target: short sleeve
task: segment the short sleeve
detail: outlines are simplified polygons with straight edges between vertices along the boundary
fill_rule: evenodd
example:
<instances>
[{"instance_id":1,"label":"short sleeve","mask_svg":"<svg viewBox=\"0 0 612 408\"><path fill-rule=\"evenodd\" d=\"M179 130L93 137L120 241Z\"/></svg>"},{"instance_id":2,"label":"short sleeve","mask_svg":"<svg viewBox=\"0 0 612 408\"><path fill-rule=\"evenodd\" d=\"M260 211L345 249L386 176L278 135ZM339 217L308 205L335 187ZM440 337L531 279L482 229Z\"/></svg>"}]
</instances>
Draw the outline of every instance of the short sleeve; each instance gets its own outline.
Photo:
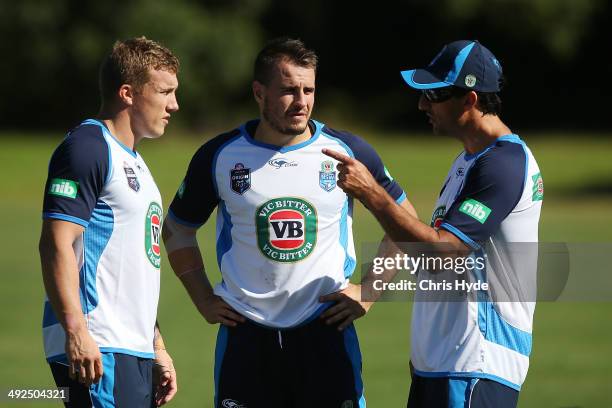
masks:
<instances>
[{"instance_id":1,"label":"short sleeve","mask_svg":"<svg viewBox=\"0 0 612 408\"><path fill-rule=\"evenodd\" d=\"M194 155L189 165L185 176L169 208L169 216L178 223L191 227L198 228L206 222L220 201L215 182L214 170L217 153L239 133L235 131L217 136L200 147Z\"/></svg>"},{"instance_id":2,"label":"short sleeve","mask_svg":"<svg viewBox=\"0 0 612 408\"><path fill-rule=\"evenodd\" d=\"M43 218L69 221L87 227L90 217L109 174L111 167L110 163L109 148L103 134L98 126L83 125L70 132L54 152L49 163L48 177L45 186L43 205Z\"/></svg>"},{"instance_id":3,"label":"short sleeve","mask_svg":"<svg viewBox=\"0 0 612 408\"><path fill-rule=\"evenodd\" d=\"M523 193L527 163L527 157L522 145L517 143L505 142L488 151L477 159L469 171L463 188L454 202L447 212L440 227L456 235L474 249L478 249L482 243L496 232L503 221L517 205Z\"/></svg>"},{"instance_id":4,"label":"short sleeve","mask_svg":"<svg viewBox=\"0 0 612 408\"><path fill-rule=\"evenodd\" d=\"M333 137L339 140L349 148L355 158L365 165L378 183L382 186L397 203L400 203L406 199L406 195L403 189L394 179L384 165L382 160L373 147L360 137L344 131L338 131L325 127L323 131Z\"/></svg>"}]
</instances>

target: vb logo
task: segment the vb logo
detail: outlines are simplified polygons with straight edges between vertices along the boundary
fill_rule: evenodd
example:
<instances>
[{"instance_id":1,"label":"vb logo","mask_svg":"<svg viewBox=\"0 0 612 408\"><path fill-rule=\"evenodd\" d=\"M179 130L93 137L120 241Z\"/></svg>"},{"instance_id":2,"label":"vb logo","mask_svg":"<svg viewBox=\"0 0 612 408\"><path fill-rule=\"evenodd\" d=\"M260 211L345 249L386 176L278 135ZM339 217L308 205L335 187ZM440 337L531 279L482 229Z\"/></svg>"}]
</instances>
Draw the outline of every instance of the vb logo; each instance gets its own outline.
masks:
<instances>
[{"instance_id":1,"label":"vb logo","mask_svg":"<svg viewBox=\"0 0 612 408\"><path fill-rule=\"evenodd\" d=\"M300 198L283 197L270 200L263 204L257 209L256 216L258 246L263 254L268 258L280 262L294 262L302 260L310 254L315 246L317 234L317 215L316 210L312 204Z\"/></svg>"},{"instance_id":2,"label":"vb logo","mask_svg":"<svg viewBox=\"0 0 612 408\"><path fill-rule=\"evenodd\" d=\"M275 212L270 215L269 222L271 230L270 235L271 238L270 243L274 248L281 249L294 249L300 247L304 241L304 232L305 218L300 212L291 210L281 210Z\"/></svg>"},{"instance_id":3,"label":"vb logo","mask_svg":"<svg viewBox=\"0 0 612 408\"><path fill-rule=\"evenodd\" d=\"M145 251L148 259L154 267L159 268L161 262L160 239L160 234L162 223L163 214L161 206L155 202L151 202L147 211L145 222Z\"/></svg>"}]
</instances>

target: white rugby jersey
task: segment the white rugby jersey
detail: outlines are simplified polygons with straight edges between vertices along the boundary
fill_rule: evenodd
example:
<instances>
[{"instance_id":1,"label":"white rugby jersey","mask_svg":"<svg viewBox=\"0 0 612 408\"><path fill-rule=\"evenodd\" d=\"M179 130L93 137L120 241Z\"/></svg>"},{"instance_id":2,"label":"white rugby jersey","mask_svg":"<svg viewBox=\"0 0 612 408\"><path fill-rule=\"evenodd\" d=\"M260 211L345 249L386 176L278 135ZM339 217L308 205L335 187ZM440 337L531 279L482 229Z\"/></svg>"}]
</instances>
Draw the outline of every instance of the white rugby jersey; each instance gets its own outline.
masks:
<instances>
[{"instance_id":1,"label":"white rugby jersey","mask_svg":"<svg viewBox=\"0 0 612 408\"><path fill-rule=\"evenodd\" d=\"M430 377L460 376L492 379L519 391L527 373L532 343L532 325L535 301L537 257L538 225L543 196L543 183L538 166L530 150L518 136L513 134L500 137L489 147L477 154L462 153L453 163L437 202L430 225L452 232L474 250L471 256L480 256L486 259L484 270L475 269L469 279L489 282L497 293L482 291L470 302L466 297L443 302L428 300L426 291L417 290L413 311L411 336L412 340L411 360L418 375ZM419 281L436 279L435 275L423 270L419 272Z\"/></svg>"},{"instance_id":2,"label":"white rugby jersey","mask_svg":"<svg viewBox=\"0 0 612 408\"><path fill-rule=\"evenodd\" d=\"M54 153L50 162L43 207L43 218L64 220L81 225L86 229L74 246L79 269L79 294L88 329L102 352L114 352L149 358L154 358L153 341L160 286L160 230L163 217L161 196L150 172L141 156L115 139L101 121L89 119L70 132ZM43 329L45 353L48 361L65 361L65 333L47 299L44 308Z\"/></svg>"},{"instance_id":3,"label":"white rugby jersey","mask_svg":"<svg viewBox=\"0 0 612 408\"><path fill-rule=\"evenodd\" d=\"M333 130L312 119L309 124L314 135L308 140L294 146L281 147L260 142L253 138L258 121L251 121L230 132L210 140L197 151L190 164L186 176L169 209L169 215L177 222L197 228L206 222L213 210L217 206L217 259L223 279L213 290L246 318L271 327L291 327L305 322L323 309L318 297L345 288L356 264L352 233L352 201L337 185L336 161L320 152L325 147L359 159L366 165L380 184L399 202L406 198L403 190L386 172L381 160L372 147L362 139L349 133Z\"/></svg>"}]
</instances>

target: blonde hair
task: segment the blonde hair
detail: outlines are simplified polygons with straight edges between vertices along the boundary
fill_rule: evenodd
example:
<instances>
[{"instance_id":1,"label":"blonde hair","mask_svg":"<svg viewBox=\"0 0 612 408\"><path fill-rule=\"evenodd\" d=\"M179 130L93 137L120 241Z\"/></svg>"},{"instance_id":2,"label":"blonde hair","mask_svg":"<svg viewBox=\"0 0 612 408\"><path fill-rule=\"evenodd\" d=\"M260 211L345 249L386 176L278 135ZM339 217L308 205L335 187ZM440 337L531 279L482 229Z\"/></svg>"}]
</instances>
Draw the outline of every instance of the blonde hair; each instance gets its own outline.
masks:
<instances>
[{"instance_id":1,"label":"blonde hair","mask_svg":"<svg viewBox=\"0 0 612 408\"><path fill-rule=\"evenodd\" d=\"M102 104L112 101L118 89L124 84L132 85L138 93L149 80L149 70L162 70L177 74L179 69L179 60L169 49L154 41L142 36L122 41L116 41L110 54L104 59L99 72L99 87L102 100Z\"/></svg>"}]
</instances>

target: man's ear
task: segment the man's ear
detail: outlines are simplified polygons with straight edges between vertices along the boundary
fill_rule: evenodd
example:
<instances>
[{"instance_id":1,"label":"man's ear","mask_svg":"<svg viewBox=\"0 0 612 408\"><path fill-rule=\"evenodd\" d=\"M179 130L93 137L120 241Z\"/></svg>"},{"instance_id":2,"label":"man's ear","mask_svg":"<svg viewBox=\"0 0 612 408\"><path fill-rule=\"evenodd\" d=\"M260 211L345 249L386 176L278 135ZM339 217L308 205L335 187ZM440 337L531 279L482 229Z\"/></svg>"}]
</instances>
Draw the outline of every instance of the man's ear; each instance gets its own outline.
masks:
<instances>
[{"instance_id":1,"label":"man's ear","mask_svg":"<svg viewBox=\"0 0 612 408\"><path fill-rule=\"evenodd\" d=\"M260 82L255 80L252 84L252 88L254 97L257 103L263 103L263 96L265 87L266 86L261 83Z\"/></svg>"},{"instance_id":2,"label":"man's ear","mask_svg":"<svg viewBox=\"0 0 612 408\"><path fill-rule=\"evenodd\" d=\"M130 85L126 84L123 84L119 89L117 94L120 101L124 104L129 106L133 105L134 92L134 88Z\"/></svg>"},{"instance_id":3,"label":"man's ear","mask_svg":"<svg viewBox=\"0 0 612 408\"><path fill-rule=\"evenodd\" d=\"M470 110L477 107L478 100L478 96L476 92L475 91L471 91L466 94L466 96L464 102L464 106L465 110Z\"/></svg>"}]
</instances>

